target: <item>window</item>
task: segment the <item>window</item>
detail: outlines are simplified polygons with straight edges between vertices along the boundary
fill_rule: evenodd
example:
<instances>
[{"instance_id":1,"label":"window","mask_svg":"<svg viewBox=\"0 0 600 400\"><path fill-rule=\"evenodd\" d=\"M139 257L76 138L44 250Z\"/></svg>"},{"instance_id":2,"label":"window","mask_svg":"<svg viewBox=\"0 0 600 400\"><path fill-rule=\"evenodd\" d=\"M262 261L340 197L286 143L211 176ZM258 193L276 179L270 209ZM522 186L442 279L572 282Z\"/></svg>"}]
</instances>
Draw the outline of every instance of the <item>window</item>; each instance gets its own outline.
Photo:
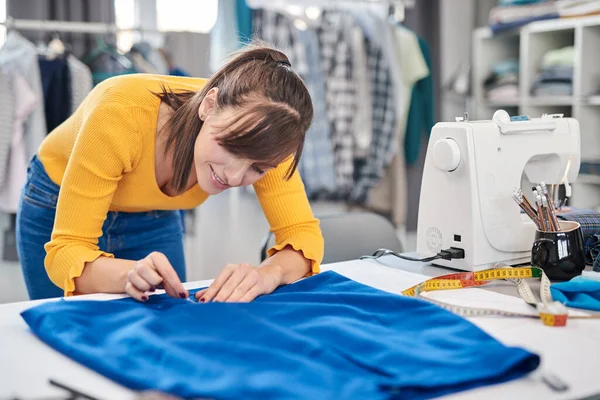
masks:
<instances>
[{"instance_id":1,"label":"window","mask_svg":"<svg viewBox=\"0 0 600 400\"><path fill-rule=\"evenodd\" d=\"M133 28L143 28L151 31L157 29L161 31L187 31L203 33L209 33L216 22L218 9L218 0L114 0L116 24L117 28L124 30L117 32L117 48L124 53L129 51L132 45L143 38L159 45L162 41L161 35L136 32Z\"/></svg>"},{"instance_id":2,"label":"window","mask_svg":"<svg viewBox=\"0 0 600 400\"><path fill-rule=\"evenodd\" d=\"M4 23L6 20L7 14L6 16L7 7L6 0L0 0L0 23ZM0 47L3 45L6 40L6 26L2 25L0 25Z\"/></svg>"},{"instance_id":3,"label":"window","mask_svg":"<svg viewBox=\"0 0 600 400\"><path fill-rule=\"evenodd\" d=\"M136 27L136 0L115 0L115 23L118 29L131 29ZM132 30L130 31L126 30L117 32L117 48L124 53L128 52L137 39L136 32Z\"/></svg>"},{"instance_id":4,"label":"window","mask_svg":"<svg viewBox=\"0 0 600 400\"><path fill-rule=\"evenodd\" d=\"M218 9L218 0L156 0L157 28L162 31L189 31L193 32L206 33L210 32L216 22Z\"/></svg>"}]
</instances>

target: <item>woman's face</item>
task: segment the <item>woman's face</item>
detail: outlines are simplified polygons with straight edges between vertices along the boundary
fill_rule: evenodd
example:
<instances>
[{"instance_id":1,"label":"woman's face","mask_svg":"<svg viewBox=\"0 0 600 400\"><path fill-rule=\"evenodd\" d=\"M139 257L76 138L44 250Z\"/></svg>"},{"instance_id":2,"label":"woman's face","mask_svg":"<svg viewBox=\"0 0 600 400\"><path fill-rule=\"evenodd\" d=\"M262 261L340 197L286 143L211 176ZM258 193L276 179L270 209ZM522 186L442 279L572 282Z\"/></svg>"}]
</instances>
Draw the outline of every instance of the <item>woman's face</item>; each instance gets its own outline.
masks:
<instances>
[{"instance_id":1,"label":"woman's face","mask_svg":"<svg viewBox=\"0 0 600 400\"><path fill-rule=\"evenodd\" d=\"M274 165L261 164L254 161L240 158L230 153L218 142L217 137L228 134L228 129L223 130L223 127L228 127L233 120L238 116L234 110L228 109L219 110L215 109L217 89L211 89L203 101L199 109L199 116L204 122L195 143L194 154L194 163L198 184L204 192L214 195L232 187L247 186L253 184L263 177L266 172L275 167Z\"/></svg>"}]
</instances>

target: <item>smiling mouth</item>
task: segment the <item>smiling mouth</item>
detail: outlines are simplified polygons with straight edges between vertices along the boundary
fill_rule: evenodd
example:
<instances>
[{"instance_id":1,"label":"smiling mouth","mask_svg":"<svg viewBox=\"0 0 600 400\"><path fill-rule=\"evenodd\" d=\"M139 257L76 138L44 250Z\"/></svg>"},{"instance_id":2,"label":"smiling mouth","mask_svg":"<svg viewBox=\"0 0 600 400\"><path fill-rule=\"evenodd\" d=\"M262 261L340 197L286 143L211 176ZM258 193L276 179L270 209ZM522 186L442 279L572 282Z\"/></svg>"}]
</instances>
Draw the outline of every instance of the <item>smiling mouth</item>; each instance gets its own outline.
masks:
<instances>
[{"instance_id":1,"label":"smiling mouth","mask_svg":"<svg viewBox=\"0 0 600 400\"><path fill-rule=\"evenodd\" d=\"M210 169L211 169L211 173L216 181L222 185L225 186L230 186L219 177L211 166Z\"/></svg>"}]
</instances>

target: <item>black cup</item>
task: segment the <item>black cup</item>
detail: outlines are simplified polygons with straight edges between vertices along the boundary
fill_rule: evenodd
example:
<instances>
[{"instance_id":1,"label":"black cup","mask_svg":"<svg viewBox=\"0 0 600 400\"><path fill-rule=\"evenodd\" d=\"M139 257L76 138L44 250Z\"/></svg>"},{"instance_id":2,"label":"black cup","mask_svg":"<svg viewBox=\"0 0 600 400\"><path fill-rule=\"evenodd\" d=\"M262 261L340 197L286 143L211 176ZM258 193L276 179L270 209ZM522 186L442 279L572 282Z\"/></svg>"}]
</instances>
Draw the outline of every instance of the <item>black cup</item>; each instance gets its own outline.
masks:
<instances>
[{"instance_id":1,"label":"black cup","mask_svg":"<svg viewBox=\"0 0 600 400\"><path fill-rule=\"evenodd\" d=\"M585 259L583 235L579 223L571 221L559 221L561 232L536 231L535 240L532 247L531 264L544 270L549 279L561 281L569 280L581 274L585 267Z\"/></svg>"}]
</instances>

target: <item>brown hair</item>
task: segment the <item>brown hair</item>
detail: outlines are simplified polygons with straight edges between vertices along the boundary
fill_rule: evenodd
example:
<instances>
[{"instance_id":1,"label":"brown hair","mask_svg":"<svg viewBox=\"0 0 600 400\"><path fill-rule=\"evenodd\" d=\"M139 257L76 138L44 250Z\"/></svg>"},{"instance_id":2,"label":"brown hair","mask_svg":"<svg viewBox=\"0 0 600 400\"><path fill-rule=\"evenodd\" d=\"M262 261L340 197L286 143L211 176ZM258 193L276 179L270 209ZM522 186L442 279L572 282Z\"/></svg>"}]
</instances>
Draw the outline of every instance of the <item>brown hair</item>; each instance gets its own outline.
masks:
<instances>
[{"instance_id":1,"label":"brown hair","mask_svg":"<svg viewBox=\"0 0 600 400\"><path fill-rule=\"evenodd\" d=\"M244 111L231 125L232 131L218 138L218 142L234 155L254 161L280 163L293 154L294 159L286 175L286 179L290 178L297 168L302 152L305 135L312 121L313 115L312 102L308 91L300 77L292 70L287 56L282 52L262 43L255 42L239 52L210 78L199 92L190 91L174 92L169 88L162 86L162 92L155 94L174 111L163 128L169 130L165 151L168 152L173 146L173 162L174 176L170 186L179 193L185 190L193 162L195 141L203 123L200 119L198 113L201 102L210 89L218 87L217 108L231 107Z\"/></svg>"}]
</instances>

